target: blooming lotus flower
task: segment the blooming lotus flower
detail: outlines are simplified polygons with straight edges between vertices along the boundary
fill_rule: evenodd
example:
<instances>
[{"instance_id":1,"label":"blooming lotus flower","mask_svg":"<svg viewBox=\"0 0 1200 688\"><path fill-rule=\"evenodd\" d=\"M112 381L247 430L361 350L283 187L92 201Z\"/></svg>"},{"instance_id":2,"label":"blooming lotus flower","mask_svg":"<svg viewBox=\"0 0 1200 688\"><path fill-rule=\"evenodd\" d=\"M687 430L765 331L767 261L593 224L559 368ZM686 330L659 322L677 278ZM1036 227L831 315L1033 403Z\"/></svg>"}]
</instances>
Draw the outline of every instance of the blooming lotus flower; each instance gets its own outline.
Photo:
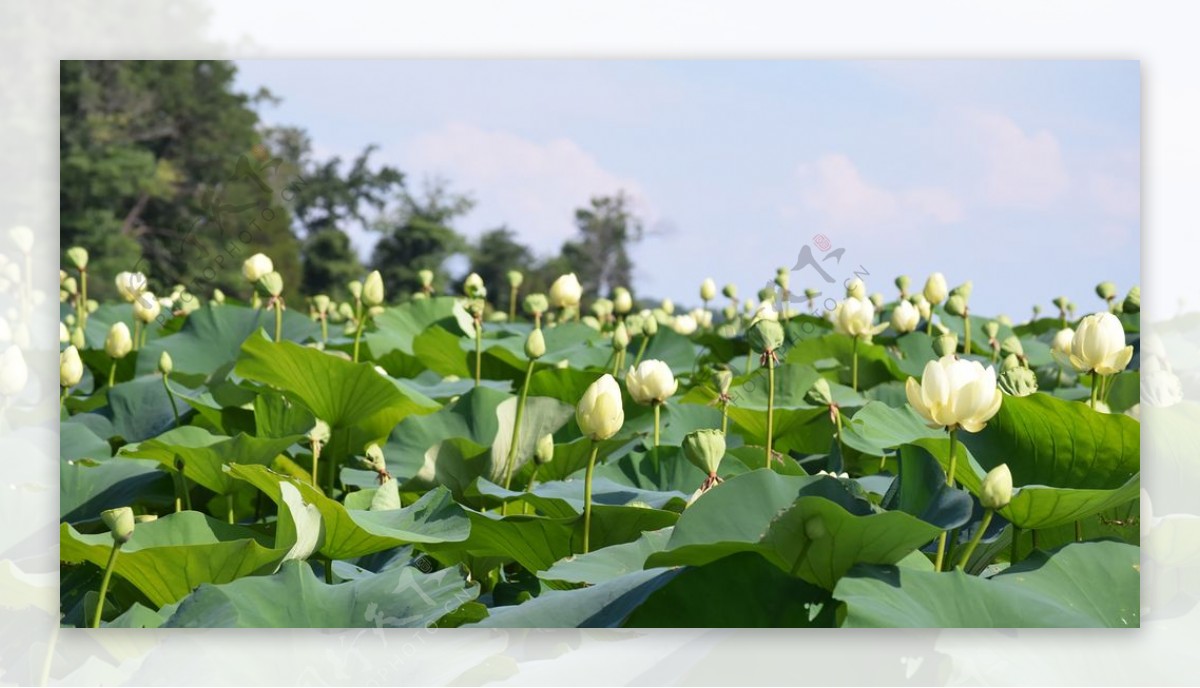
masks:
<instances>
[{"instance_id":1,"label":"blooming lotus flower","mask_svg":"<svg viewBox=\"0 0 1200 688\"><path fill-rule=\"evenodd\" d=\"M583 434L594 440L604 440L613 436L623 425L624 417L621 394L616 380L609 374L605 374L589 386L578 403L576 409L576 420Z\"/></svg>"},{"instance_id":2,"label":"blooming lotus flower","mask_svg":"<svg viewBox=\"0 0 1200 688\"><path fill-rule=\"evenodd\" d=\"M677 391L678 383L668 365L664 361L650 359L642 361L636 368L631 368L626 375L626 384L630 394L634 401L642 405L659 404L664 402Z\"/></svg>"},{"instance_id":3,"label":"blooming lotus flower","mask_svg":"<svg viewBox=\"0 0 1200 688\"><path fill-rule=\"evenodd\" d=\"M979 362L947 356L926 363L920 383L914 378L909 378L906 383L906 392L909 403L928 423L930 427L962 428L970 432L980 432L999 409L1002 401L1002 394L997 385L995 370L990 366L985 369Z\"/></svg>"},{"instance_id":4,"label":"blooming lotus flower","mask_svg":"<svg viewBox=\"0 0 1200 688\"><path fill-rule=\"evenodd\" d=\"M256 283L264 276L274 271L273 261L269 257L262 253L257 253L246 259L243 264L242 273L246 280L251 283Z\"/></svg>"},{"instance_id":5,"label":"blooming lotus flower","mask_svg":"<svg viewBox=\"0 0 1200 688\"><path fill-rule=\"evenodd\" d=\"M779 315L771 301L765 301L757 306L752 319L752 323L762 320L779 321Z\"/></svg>"},{"instance_id":6,"label":"blooming lotus flower","mask_svg":"<svg viewBox=\"0 0 1200 688\"><path fill-rule=\"evenodd\" d=\"M105 342L105 349L109 356L115 359L120 359L125 357L132 349L133 344L130 332L124 322L116 322L111 326Z\"/></svg>"},{"instance_id":7,"label":"blooming lotus flower","mask_svg":"<svg viewBox=\"0 0 1200 688\"><path fill-rule=\"evenodd\" d=\"M947 284L944 275L938 271L929 276L923 290L923 295L930 303L935 305L940 303L946 299L948 292Z\"/></svg>"},{"instance_id":8,"label":"blooming lotus flower","mask_svg":"<svg viewBox=\"0 0 1200 688\"><path fill-rule=\"evenodd\" d=\"M65 387L71 387L77 385L81 380L83 373L83 365L76 346L68 346L60 355L60 386Z\"/></svg>"},{"instance_id":9,"label":"blooming lotus flower","mask_svg":"<svg viewBox=\"0 0 1200 688\"><path fill-rule=\"evenodd\" d=\"M1123 328L1118 318L1111 313L1103 312L1083 317L1073 337L1068 358L1072 366L1079 372L1090 372L1106 375L1118 373L1125 369L1132 357L1133 347L1125 345L1125 337Z\"/></svg>"},{"instance_id":10,"label":"blooming lotus flower","mask_svg":"<svg viewBox=\"0 0 1200 688\"><path fill-rule=\"evenodd\" d=\"M687 336L695 332L698 327L696 319L691 314L681 314L673 319L672 328L679 334Z\"/></svg>"},{"instance_id":11,"label":"blooming lotus flower","mask_svg":"<svg viewBox=\"0 0 1200 688\"><path fill-rule=\"evenodd\" d=\"M550 288L549 298L552 305L559 308L579 306L582 296L582 287L574 273L568 273L557 278Z\"/></svg>"},{"instance_id":12,"label":"blooming lotus flower","mask_svg":"<svg viewBox=\"0 0 1200 688\"><path fill-rule=\"evenodd\" d=\"M884 329L887 325L875 326L874 321L875 307L867 298L849 297L836 306L830 315L835 332L852 336L868 338Z\"/></svg>"},{"instance_id":13,"label":"blooming lotus flower","mask_svg":"<svg viewBox=\"0 0 1200 688\"><path fill-rule=\"evenodd\" d=\"M691 317L695 320L698 326L702 328L709 328L712 324L712 311L701 308L695 308L690 313Z\"/></svg>"},{"instance_id":14,"label":"blooming lotus flower","mask_svg":"<svg viewBox=\"0 0 1200 688\"><path fill-rule=\"evenodd\" d=\"M892 311L891 320L892 327L899 333L906 333L915 330L920 320L920 314L918 310L914 305L907 301L900 301Z\"/></svg>"}]
</instances>

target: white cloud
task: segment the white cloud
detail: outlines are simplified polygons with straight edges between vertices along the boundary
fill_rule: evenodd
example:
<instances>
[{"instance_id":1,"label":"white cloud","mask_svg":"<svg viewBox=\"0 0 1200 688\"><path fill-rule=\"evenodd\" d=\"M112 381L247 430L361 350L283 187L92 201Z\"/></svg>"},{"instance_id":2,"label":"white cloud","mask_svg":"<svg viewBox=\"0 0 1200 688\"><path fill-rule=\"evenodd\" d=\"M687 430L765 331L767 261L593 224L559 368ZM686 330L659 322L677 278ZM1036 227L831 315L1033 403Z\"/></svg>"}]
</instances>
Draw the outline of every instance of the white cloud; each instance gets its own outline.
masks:
<instances>
[{"instance_id":1,"label":"white cloud","mask_svg":"<svg viewBox=\"0 0 1200 688\"><path fill-rule=\"evenodd\" d=\"M818 212L829 225L846 228L930 224L947 224L957 222L963 218L963 206L952 193L942 187L916 187L897 190L891 190L873 183L864 177L854 163L845 154L825 154L814 162L801 164L796 173L801 189L800 201L805 209Z\"/></svg>"},{"instance_id":2,"label":"white cloud","mask_svg":"<svg viewBox=\"0 0 1200 688\"><path fill-rule=\"evenodd\" d=\"M486 130L469 124L455 123L416 136L406 148L405 169L447 177L454 189L471 193L479 203L463 229L473 232L507 223L539 253L557 252L563 240L574 235L573 213L593 196L610 194L623 190L634 198L635 208L644 219L651 219L644 192L636 181L605 169L592 154L565 137L539 143L505 131Z\"/></svg>"},{"instance_id":3,"label":"white cloud","mask_svg":"<svg viewBox=\"0 0 1200 688\"><path fill-rule=\"evenodd\" d=\"M1012 119L1000 114L985 112L972 112L967 115L967 141L981 154L985 167L982 181L984 198L992 204L1034 208L1043 207L1063 196L1070 186L1070 180L1057 137L1045 129L1026 134Z\"/></svg>"}]
</instances>

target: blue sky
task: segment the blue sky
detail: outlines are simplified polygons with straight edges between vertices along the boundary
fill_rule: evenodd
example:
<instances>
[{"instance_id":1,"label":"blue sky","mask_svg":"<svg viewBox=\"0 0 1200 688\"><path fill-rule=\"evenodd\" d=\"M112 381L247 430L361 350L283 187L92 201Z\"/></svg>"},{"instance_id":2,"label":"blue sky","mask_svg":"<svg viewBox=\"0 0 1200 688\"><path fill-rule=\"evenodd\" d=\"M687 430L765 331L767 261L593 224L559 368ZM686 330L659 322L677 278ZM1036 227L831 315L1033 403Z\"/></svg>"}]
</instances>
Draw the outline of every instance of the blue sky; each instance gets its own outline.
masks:
<instances>
[{"instance_id":1,"label":"blue sky","mask_svg":"<svg viewBox=\"0 0 1200 688\"><path fill-rule=\"evenodd\" d=\"M944 271L951 285L973 279L972 311L1025 318L1036 301L1048 312L1053 297L1067 294L1085 313L1101 306L1091 289L1102 279L1112 279L1123 292L1140 280L1140 66L1131 61L451 61L239 61L239 86L248 91L264 85L284 100L261 111L265 120L307 128L319 156L351 157L371 142L380 146L376 160L398 166L412 182L438 175L479 202L458 229L469 236L506 223L541 255L551 255L573 233L572 212L592 195L631 192L651 234L635 248L635 293L694 304L700 281L709 275L750 295L820 233L846 250L835 278L866 270L868 288L892 296L894 276L908 273L919 286L930 271ZM793 289L820 285L812 270L792 273ZM366 255L374 236L354 227L354 244Z\"/></svg>"}]
</instances>

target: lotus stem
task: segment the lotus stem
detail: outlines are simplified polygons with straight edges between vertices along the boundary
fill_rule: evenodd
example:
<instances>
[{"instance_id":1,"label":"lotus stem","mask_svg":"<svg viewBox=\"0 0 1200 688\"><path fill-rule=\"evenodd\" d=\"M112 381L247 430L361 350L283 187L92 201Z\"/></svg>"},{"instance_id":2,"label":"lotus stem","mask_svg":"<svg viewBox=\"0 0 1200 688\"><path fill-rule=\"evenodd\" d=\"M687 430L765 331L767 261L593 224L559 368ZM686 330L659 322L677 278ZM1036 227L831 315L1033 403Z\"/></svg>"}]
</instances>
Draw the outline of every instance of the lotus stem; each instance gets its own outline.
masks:
<instances>
[{"instance_id":1,"label":"lotus stem","mask_svg":"<svg viewBox=\"0 0 1200 688\"><path fill-rule=\"evenodd\" d=\"M96 608L91 628L100 628L102 612L108 589L121 543L114 541L102 579Z\"/></svg>"},{"instance_id":2,"label":"lotus stem","mask_svg":"<svg viewBox=\"0 0 1200 688\"><path fill-rule=\"evenodd\" d=\"M655 402L653 406L654 412L654 446L657 447L660 445L660 416L662 403Z\"/></svg>"},{"instance_id":3,"label":"lotus stem","mask_svg":"<svg viewBox=\"0 0 1200 688\"><path fill-rule=\"evenodd\" d=\"M356 303L356 324L355 337L353 347L353 360L356 364L359 360L360 341L364 325L363 318L363 312L361 298Z\"/></svg>"},{"instance_id":4,"label":"lotus stem","mask_svg":"<svg viewBox=\"0 0 1200 688\"><path fill-rule=\"evenodd\" d=\"M320 321L321 325L321 329L322 343L326 343L328 339L328 329L327 316L322 313Z\"/></svg>"},{"instance_id":5,"label":"lotus stem","mask_svg":"<svg viewBox=\"0 0 1200 688\"><path fill-rule=\"evenodd\" d=\"M481 383L481 357L482 351L481 347L482 333L482 322L477 318L475 322L475 376L475 386L478 387Z\"/></svg>"},{"instance_id":6,"label":"lotus stem","mask_svg":"<svg viewBox=\"0 0 1200 688\"><path fill-rule=\"evenodd\" d=\"M858 376L858 356L859 336L855 335L853 338L852 353L852 389L857 392Z\"/></svg>"},{"instance_id":7,"label":"lotus stem","mask_svg":"<svg viewBox=\"0 0 1200 688\"><path fill-rule=\"evenodd\" d=\"M517 297L518 293L518 286L512 286L510 290L509 318L509 322L515 322Z\"/></svg>"},{"instance_id":8,"label":"lotus stem","mask_svg":"<svg viewBox=\"0 0 1200 688\"><path fill-rule=\"evenodd\" d=\"M947 472L947 486L953 488L955 483L957 436L958 428L951 428L949 432L950 436L950 450L949 469ZM939 536L935 562L935 571L942 571L944 562L947 537L947 532L943 531Z\"/></svg>"},{"instance_id":9,"label":"lotus stem","mask_svg":"<svg viewBox=\"0 0 1200 688\"><path fill-rule=\"evenodd\" d=\"M275 342L279 342L282 341L282 317L283 305L282 300L276 297L274 311L275 309Z\"/></svg>"},{"instance_id":10,"label":"lotus stem","mask_svg":"<svg viewBox=\"0 0 1200 688\"><path fill-rule=\"evenodd\" d=\"M164 373L162 379L163 386L170 401L174 417L175 427L180 427L180 418L175 397L168 380L168 374Z\"/></svg>"},{"instance_id":11,"label":"lotus stem","mask_svg":"<svg viewBox=\"0 0 1200 688\"><path fill-rule=\"evenodd\" d=\"M132 349L135 351L139 350L139 344L141 337L142 324L139 318L135 317L133 323L133 331L132 342L133 344Z\"/></svg>"},{"instance_id":12,"label":"lotus stem","mask_svg":"<svg viewBox=\"0 0 1200 688\"><path fill-rule=\"evenodd\" d=\"M585 475L585 491L583 553L585 554L590 551L590 528L592 508L592 484L595 462L598 454L599 444L593 439L592 447Z\"/></svg>"},{"instance_id":13,"label":"lotus stem","mask_svg":"<svg viewBox=\"0 0 1200 688\"><path fill-rule=\"evenodd\" d=\"M318 479L318 470L320 450L320 441L313 439L311 445L313 457L312 460L312 469L310 477L310 483L315 487L317 487Z\"/></svg>"},{"instance_id":14,"label":"lotus stem","mask_svg":"<svg viewBox=\"0 0 1200 688\"><path fill-rule=\"evenodd\" d=\"M530 359L528 363L525 378L518 399L510 446L507 453L505 467L504 488L509 491L515 464L520 434L520 429L526 404L530 382L535 365L535 359ZM501 506L501 516L506 515L508 503L504 502Z\"/></svg>"},{"instance_id":15,"label":"lotus stem","mask_svg":"<svg viewBox=\"0 0 1200 688\"><path fill-rule=\"evenodd\" d=\"M235 519L234 496L232 492L226 493L227 511L227 518L229 525L235 525Z\"/></svg>"},{"instance_id":16,"label":"lotus stem","mask_svg":"<svg viewBox=\"0 0 1200 688\"><path fill-rule=\"evenodd\" d=\"M775 391L775 357L773 351L768 351L765 355L768 372L768 394L766 440L765 445L765 462L764 466L767 470L771 470L773 435L773 414Z\"/></svg>"},{"instance_id":17,"label":"lotus stem","mask_svg":"<svg viewBox=\"0 0 1200 688\"><path fill-rule=\"evenodd\" d=\"M638 353L631 367L636 367L641 361L651 338L651 336L643 334Z\"/></svg>"},{"instance_id":18,"label":"lotus stem","mask_svg":"<svg viewBox=\"0 0 1200 688\"><path fill-rule=\"evenodd\" d=\"M117 361L114 359L110 367L108 378L108 385L110 388L114 386L115 380L115 376L117 365Z\"/></svg>"},{"instance_id":19,"label":"lotus stem","mask_svg":"<svg viewBox=\"0 0 1200 688\"><path fill-rule=\"evenodd\" d=\"M959 569L964 569L981 540L984 533L990 524L994 513L993 509L987 509L978 528L959 560L957 567Z\"/></svg>"},{"instance_id":20,"label":"lotus stem","mask_svg":"<svg viewBox=\"0 0 1200 688\"><path fill-rule=\"evenodd\" d=\"M971 326L969 313L969 309L964 309L964 347L963 352L965 356L971 354Z\"/></svg>"}]
</instances>

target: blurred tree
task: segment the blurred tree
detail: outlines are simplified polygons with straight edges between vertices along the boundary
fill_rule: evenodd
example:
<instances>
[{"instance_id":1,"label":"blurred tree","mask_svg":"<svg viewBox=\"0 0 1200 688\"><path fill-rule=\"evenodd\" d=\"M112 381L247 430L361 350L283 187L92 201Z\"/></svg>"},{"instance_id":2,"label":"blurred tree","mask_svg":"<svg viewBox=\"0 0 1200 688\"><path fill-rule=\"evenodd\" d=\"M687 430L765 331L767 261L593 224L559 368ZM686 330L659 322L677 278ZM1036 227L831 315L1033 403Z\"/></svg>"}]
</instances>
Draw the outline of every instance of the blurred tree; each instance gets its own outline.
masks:
<instances>
[{"instance_id":1,"label":"blurred tree","mask_svg":"<svg viewBox=\"0 0 1200 688\"><path fill-rule=\"evenodd\" d=\"M529 247L518 242L516 233L507 227L502 226L482 234L470 249L471 263L470 271L479 274L488 290L489 300L497 310L508 312L511 290L507 275L510 270L518 270L527 278L531 277L534 260ZM530 293L523 283L520 294Z\"/></svg>"},{"instance_id":2,"label":"blurred tree","mask_svg":"<svg viewBox=\"0 0 1200 688\"><path fill-rule=\"evenodd\" d=\"M591 199L589 207L576 209L575 222L579 235L577 240L564 243L561 256L576 274L584 288L585 294L608 295L615 286L629 286L632 282L632 262L628 253L628 245L642 239L644 230L641 220L632 212L630 199L623 191L611 196L598 196Z\"/></svg>"},{"instance_id":3,"label":"blurred tree","mask_svg":"<svg viewBox=\"0 0 1200 688\"><path fill-rule=\"evenodd\" d=\"M152 288L161 291L183 282L192 292L206 296L214 286L238 295L248 292L239 270L244 257L260 250L271 256L290 293L300 285L298 242L289 230L290 217L282 201L279 167L262 144L253 104L273 98L265 89L252 96L233 91L235 66L223 61L63 61L60 67L60 212L62 249L81 244L92 252L90 293L101 299L115 296L114 274L125 269L146 272Z\"/></svg>"},{"instance_id":4,"label":"blurred tree","mask_svg":"<svg viewBox=\"0 0 1200 688\"><path fill-rule=\"evenodd\" d=\"M437 293L445 293L447 284L444 262L452 255L466 249L465 241L451 226L453 221L469 212L476 203L468 195L450 192L444 180L435 179L426 181L420 198L407 190L402 192L399 207L373 223L371 227L384 235L376 245L372 258L372 266L381 272L389 299L402 298L422 288L418 273L421 269L430 269L435 274L434 286Z\"/></svg>"}]
</instances>

